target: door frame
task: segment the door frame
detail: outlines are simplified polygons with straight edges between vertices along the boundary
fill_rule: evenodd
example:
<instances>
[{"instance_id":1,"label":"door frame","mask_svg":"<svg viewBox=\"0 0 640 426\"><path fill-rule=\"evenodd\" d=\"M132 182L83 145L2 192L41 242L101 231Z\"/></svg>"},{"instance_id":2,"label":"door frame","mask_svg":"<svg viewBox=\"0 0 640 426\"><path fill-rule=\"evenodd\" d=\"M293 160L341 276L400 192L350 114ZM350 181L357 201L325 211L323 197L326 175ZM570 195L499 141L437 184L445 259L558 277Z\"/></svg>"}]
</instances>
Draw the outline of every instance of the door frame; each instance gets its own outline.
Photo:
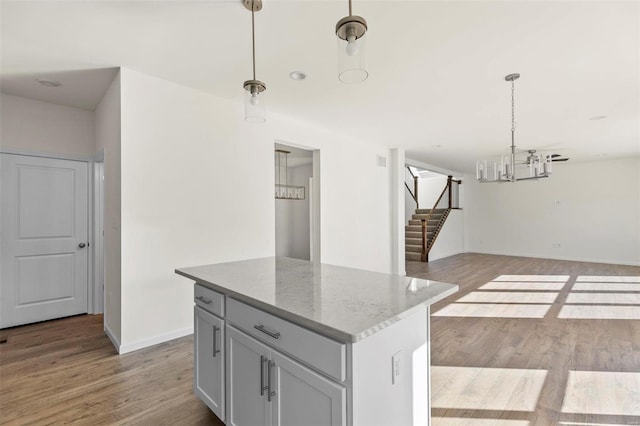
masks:
<instances>
[{"instance_id":1,"label":"door frame","mask_svg":"<svg viewBox=\"0 0 640 426\"><path fill-rule=\"evenodd\" d=\"M101 313L103 310L103 306L98 306L94 296L99 291L96 287L98 284L94 276L95 264L95 248L94 240L95 224L94 195L95 173L94 158L90 156L31 151L7 148L1 148L0 153L24 156L76 161L87 163L88 169L87 175L88 179L87 185L88 191L88 204L87 233L89 240L87 270L87 296L87 313L92 314Z\"/></svg>"},{"instance_id":2,"label":"door frame","mask_svg":"<svg viewBox=\"0 0 640 426\"><path fill-rule=\"evenodd\" d=\"M279 139L274 139L274 144L280 144L311 151L312 155L312 175L309 181L310 185L308 197L309 197L309 204L310 252L310 261L316 263L321 263L321 169L320 164L321 154L320 149ZM275 252L275 234L274 236L274 254ZM275 212L275 203L273 211Z\"/></svg>"}]
</instances>

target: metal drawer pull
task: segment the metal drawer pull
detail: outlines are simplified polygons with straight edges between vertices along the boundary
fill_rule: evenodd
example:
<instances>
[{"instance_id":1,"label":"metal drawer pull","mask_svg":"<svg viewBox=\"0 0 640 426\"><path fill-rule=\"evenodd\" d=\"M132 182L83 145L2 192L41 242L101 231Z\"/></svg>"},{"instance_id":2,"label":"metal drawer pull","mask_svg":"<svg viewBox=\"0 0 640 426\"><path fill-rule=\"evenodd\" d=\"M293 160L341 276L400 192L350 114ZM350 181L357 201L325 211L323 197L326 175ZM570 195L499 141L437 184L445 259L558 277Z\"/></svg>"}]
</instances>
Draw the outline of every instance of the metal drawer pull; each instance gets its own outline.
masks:
<instances>
[{"instance_id":1,"label":"metal drawer pull","mask_svg":"<svg viewBox=\"0 0 640 426\"><path fill-rule=\"evenodd\" d=\"M273 332L268 330L263 326L265 325L254 325L254 328L271 337L275 339L279 339L280 337L280 333L278 332Z\"/></svg>"},{"instance_id":2,"label":"metal drawer pull","mask_svg":"<svg viewBox=\"0 0 640 426\"><path fill-rule=\"evenodd\" d=\"M208 299L202 296L197 296L196 299L199 300L208 305L212 303L212 300L210 299Z\"/></svg>"},{"instance_id":3,"label":"metal drawer pull","mask_svg":"<svg viewBox=\"0 0 640 426\"><path fill-rule=\"evenodd\" d=\"M272 391L271 382L271 371L272 367L275 367L275 363L271 361L269 361L267 373L268 373L268 382L267 386L268 390L267 396L268 402L271 402L272 397L276 395L276 391Z\"/></svg>"},{"instance_id":4,"label":"metal drawer pull","mask_svg":"<svg viewBox=\"0 0 640 426\"><path fill-rule=\"evenodd\" d=\"M268 358L265 357L261 355L260 364L260 395L262 396L264 395L264 391L268 389L268 386L264 386L264 362L268 362Z\"/></svg>"},{"instance_id":5,"label":"metal drawer pull","mask_svg":"<svg viewBox=\"0 0 640 426\"><path fill-rule=\"evenodd\" d=\"M214 325L213 330L213 357L215 358L217 353L221 352L220 351L217 347L217 333L220 329L220 328Z\"/></svg>"}]
</instances>

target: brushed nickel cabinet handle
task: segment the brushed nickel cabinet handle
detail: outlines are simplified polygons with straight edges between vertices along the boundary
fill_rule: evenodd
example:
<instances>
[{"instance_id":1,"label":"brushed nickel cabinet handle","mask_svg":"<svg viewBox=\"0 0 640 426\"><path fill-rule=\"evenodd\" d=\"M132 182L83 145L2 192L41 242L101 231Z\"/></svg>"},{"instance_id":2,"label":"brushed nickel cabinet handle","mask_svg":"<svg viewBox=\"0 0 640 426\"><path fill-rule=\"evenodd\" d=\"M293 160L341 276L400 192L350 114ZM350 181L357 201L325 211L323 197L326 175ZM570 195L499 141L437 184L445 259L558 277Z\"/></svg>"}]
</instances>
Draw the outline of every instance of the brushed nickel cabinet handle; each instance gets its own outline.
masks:
<instances>
[{"instance_id":1,"label":"brushed nickel cabinet handle","mask_svg":"<svg viewBox=\"0 0 640 426\"><path fill-rule=\"evenodd\" d=\"M268 330L263 326L265 325L254 325L254 328L271 337L275 339L279 339L280 337L280 333L278 332L273 332Z\"/></svg>"},{"instance_id":2,"label":"brushed nickel cabinet handle","mask_svg":"<svg viewBox=\"0 0 640 426\"><path fill-rule=\"evenodd\" d=\"M267 396L268 402L271 402L272 398L272 397L276 395L276 391L272 391L272 387L271 380L272 379L271 372L272 367L275 367L275 363L271 361L269 361L267 372L268 374L268 381L267 385L268 391Z\"/></svg>"},{"instance_id":3,"label":"brushed nickel cabinet handle","mask_svg":"<svg viewBox=\"0 0 640 426\"><path fill-rule=\"evenodd\" d=\"M214 325L213 330L213 356L215 359L216 355L221 351L217 348L217 333L220 329L220 328Z\"/></svg>"},{"instance_id":4,"label":"brushed nickel cabinet handle","mask_svg":"<svg viewBox=\"0 0 640 426\"><path fill-rule=\"evenodd\" d=\"M202 296L197 296L196 299L199 300L204 303L208 305L212 303L212 300L210 299L208 299Z\"/></svg>"},{"instance_id":5,"label":"brushed nickel cabinet handle","mask_svg":"<svg viewBox=\"0 0 640 426\"><path fill-rule=\"evenodd\" d=\"M264 366L265 362L268 362L268 358L265 357L261 355L260 360L260 395L262 396L264 395L264 391L268 389L268 386L264 386Z\"/></svg>"}]
</instances>

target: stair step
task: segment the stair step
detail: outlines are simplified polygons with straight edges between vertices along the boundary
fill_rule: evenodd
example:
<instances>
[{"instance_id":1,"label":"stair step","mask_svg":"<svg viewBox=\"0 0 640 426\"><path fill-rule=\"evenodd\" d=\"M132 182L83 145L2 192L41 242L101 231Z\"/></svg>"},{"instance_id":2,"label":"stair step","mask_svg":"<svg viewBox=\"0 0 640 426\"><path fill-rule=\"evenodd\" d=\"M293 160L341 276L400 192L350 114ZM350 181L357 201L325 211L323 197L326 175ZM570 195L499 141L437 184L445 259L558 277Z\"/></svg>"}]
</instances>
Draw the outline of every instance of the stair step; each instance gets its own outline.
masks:
<instances>
[{"instance_id":1,"label":"stair step","mask_svg":"<svg viewBox=\"0 0 640 426\"><path fill-rule=\"evenodd\" d=\"M441 213L435 214L435 213L429 218L429 214L414 214L412 215L412 219L417 220L425 219L436 220L441 220L439 219L443 216L442 215Z\"/></svg>"},{"instance_id":2,"label":"stair step","mask_svg":"<svg viewBox=\"0 0 640 426\"><path fill-rule=\"evenodd\" d=\"M422 244L422 240L421 237L411 238L409 238L405 237L405 244L407 245L411 245L420 246L420 248Z\"/></svg>"},{"instance_id":3,"label":"stair step","mask_svg":"<svg viewBox=\"0 0 640 426\"><path fill-rule=\"evenodd\" d=\"M405 226L405 232L417 232L421 234L422 230L422 229L421 225L409 225ZM427 234L429 234L433 232L434 228L433 226L428 226L427 229Z\"/></svg>"},{"instance_id":4,"label":"stair step","mask_svg":"<svg viewBox=\"0 0 640 426\"><path fill-rule=\"evenodd\" d=\"M405 253L405 260L418 261L422 260L421 259L421 254L419 253L415 253L409 252L411 253Z\"/></svg>"},{"instance_id":5,"label":"stair step","mask_svg":"<svg viewBox=\"0 0 640 426\"><path fill-rule=\"evenodd\" d=\"M420 253L422 252L422 248L421 245L405 245L405 253Z\"/></svg>"},{"instance_id":6,"label":"stair step","mask_svg":"<svg viewBox=\"0 0 640 426\"><path fill-rule=\"evenodd\" d=\"M411 219L410 221L409 219L409 225L420 226L421 226L421 220L415 220ZM427 226L434 226L438 224L439 222L439 220L430 220L427 222Z\"/></svg>"},{"instance_id":7,"label":"stair step","mask_svg":"<svg viewBox=\"0 0 640 426\"><path fill-rule=\"evenodd\" d=\"M429 214L431 211L431 209L416 209L415 213L418 214ZM434 210L434 214L439 213L439 214L443 214L447 209L443 209L445 208L441 209L436 209Z\"/></svg>"}]
</instances>

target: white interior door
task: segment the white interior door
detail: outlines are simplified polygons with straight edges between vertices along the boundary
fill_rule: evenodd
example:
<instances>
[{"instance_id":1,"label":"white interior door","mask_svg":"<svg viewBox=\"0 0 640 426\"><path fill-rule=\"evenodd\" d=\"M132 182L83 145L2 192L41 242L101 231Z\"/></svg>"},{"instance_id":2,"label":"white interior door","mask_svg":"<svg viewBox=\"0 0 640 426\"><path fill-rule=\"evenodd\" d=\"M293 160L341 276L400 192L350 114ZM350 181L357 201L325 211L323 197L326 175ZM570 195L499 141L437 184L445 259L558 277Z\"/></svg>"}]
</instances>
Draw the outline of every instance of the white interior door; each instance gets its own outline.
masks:
<instances>
[{"instance_id":1,"label":"white interior door","mask_svg":"<svg viewBox=\"0 0 640 426\"><path fill-rule=\"evenodd\" d=\"M1 201L1 239L0 328L13 326L87 312L88 266L88 167L86 162L7 154L1 154Z\"/></svg>"}]
</instances>

